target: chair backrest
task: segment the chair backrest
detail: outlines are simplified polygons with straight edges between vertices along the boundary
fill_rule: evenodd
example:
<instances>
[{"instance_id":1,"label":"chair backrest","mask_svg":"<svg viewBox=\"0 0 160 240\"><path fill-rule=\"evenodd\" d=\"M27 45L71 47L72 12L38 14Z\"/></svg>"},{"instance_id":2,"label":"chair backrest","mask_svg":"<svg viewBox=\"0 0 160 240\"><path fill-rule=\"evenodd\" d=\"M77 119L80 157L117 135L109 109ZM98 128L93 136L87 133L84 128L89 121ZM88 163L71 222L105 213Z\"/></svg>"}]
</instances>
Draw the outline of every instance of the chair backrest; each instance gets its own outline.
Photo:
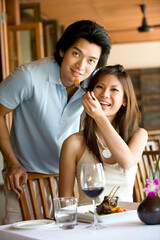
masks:
<instances>
[{"instance_id":1,"label":"chair backrest","mask_svg":"<svg viewBox=\"0 0 160 240\"><path fill-rule=\"evenodd\" d=\"M144 151L142 155L142 157L138 165L135 182L134 189L134 198L133 196L134 201L139 202L141 202L147 195L147 193L143 192L143 188L144 188L146 183L146 179L151 179L151 175L153 174L155 170L155 166L158 159L159 153L160 155L160 150L155 151L149 150L151 151ZM160 171L160 164L159 162L158 170Z\"/></svg>"},{"instance_id":2,"label":"chair backrest","mask_svg":"<svg viewBox=\"0 0 160 240\"><path fill-rule=\"evenodd\" d=\"M148 140L146 145L145 148L146 151L152 150L155 151L156 150L160 150L160 143L159 139L154 139L152 140Z\"/></svg>"},{"instance_id":3,"label":"chair backrest","mask_svg":"<svg viewBox=\"0 0 160 240\"><path fill-rule=\"evenodd\" d=\"M58 190L59 174L48 174L32 173L28 173L28 175L27 184L23 185L23 193L21 194L20 201L20 205L21 207L23 220L39 219L50 218L54 216L53 202L53 198L58 197ZM76 183L75 181L74 190L74 196L78 198L78 193Z\"/></svg>"},{"instance_id":4,"label":"chair backrest","mask_svg":"<svg viewBox=\"0 0 160 240\"><path fill-rule=\"evenodd\" d=\"M151 130L153 131L148 131L148 141L146 145L145 150L160 150L160 130Z\"/></svg>"},{"instance_id":5,"label":"chair backrest","mask_svg":"<svg viewBox=\"0 0 160 240\"><path fill-rule=\"evenodd\" d=\"M158 139L160 140L160 129L156 129L158 130L150 130L146 131L148 132L148 138L149 140Z\"/></svg>"}]
</instances>

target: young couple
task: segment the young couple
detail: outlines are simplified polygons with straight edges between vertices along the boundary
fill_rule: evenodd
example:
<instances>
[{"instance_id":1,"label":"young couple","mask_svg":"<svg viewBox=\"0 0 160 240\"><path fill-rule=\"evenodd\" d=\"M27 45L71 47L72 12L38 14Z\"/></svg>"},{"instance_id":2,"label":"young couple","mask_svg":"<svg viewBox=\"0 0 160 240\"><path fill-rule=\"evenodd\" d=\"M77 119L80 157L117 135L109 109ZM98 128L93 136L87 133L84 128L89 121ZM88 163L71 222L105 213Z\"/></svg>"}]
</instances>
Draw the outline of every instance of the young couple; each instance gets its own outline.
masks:
<instances>
[{"instance_id":1,"label":"young couple","mask_svg":"<svg viewBox=\"0 0 160 240\"><path fill-rule=\"evenodd\" d=\"M95 85L95 77L99 75L103 69L99 70L90 82L87 95L81 88L77 88L74 83L74 79L78 78L83 87L88 87L88 79L95 70L106 65L111 46L110 38L104 28L96 23L88 20L84 20L73 23L69 26L56 44L56 50L53 57L44 58L31 63L24 64L18 68L3 81L0 85L0 149L3 155L5 162L5 167L3 173L5 181L6 212L4 222L6 224L22 220L20 210L18 199L22 191L22 184L25 184L27 180L27 172L52 173L57 173L59 170L59 160L62 143L64 142L61 155L60 176L60 195L72 195L72 187L77 166L83 162L83 156L91 153L110 167L117 165L121 170L133 167L139 160L146 142L147 137L146 130L138 128L138 112L135 98L132 87L127 77L120 77L121 73L115 74L109 73L113 69L117 69L117 67L106 68L109 74L105 74L101 77L102 83ZM71 135L79 131L80 116L83 111L83 106L87 114L85 121L84 135L83 132ZM5 115L13 111L13 120L11 133L8 132L5 120ZM97 135L104 145L108 147L113 156L107 159L102 156L102 145L97 140ZM65 171L66 165L69 173Z\"/></svg>"}]
</instances>

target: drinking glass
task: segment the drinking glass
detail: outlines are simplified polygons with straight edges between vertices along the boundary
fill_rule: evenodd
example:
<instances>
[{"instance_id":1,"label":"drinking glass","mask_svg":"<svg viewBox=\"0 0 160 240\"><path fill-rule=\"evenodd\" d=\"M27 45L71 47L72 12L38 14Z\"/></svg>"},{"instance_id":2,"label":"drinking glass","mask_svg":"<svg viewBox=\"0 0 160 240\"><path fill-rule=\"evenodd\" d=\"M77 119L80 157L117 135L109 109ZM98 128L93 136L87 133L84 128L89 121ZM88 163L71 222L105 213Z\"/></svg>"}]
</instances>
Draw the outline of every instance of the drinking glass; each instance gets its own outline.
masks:
<instances>
[{"instance_id":1,"label":"drinking glass","mask_svg":"<svg viewBox=\"0 0 160 240\"><path fill-rule=\"evenodd\" d=\"M61 229L71 229L75 227L77 219L77 198L73 197L61 197L53 199L54 207L54 212L55 218L57 223Z\"/></svg>"},{"instance_id":2,"label":"drinking glass","mask_svg":"<svg viewBox=\"0 0 160 240\"><path fill-rule=\"evenodd\" d=\"M96 204L96 197L97 197L103 192L105 185L105 178L102 164L101 163L97 163L95 164L82 164L80 178L81 183L81 187L84 193L90 198L92 198L93 202L94 214L94 222L90 227L95 229L102 228L104 227L97 222Z\"/></svg>"}]
</instances>

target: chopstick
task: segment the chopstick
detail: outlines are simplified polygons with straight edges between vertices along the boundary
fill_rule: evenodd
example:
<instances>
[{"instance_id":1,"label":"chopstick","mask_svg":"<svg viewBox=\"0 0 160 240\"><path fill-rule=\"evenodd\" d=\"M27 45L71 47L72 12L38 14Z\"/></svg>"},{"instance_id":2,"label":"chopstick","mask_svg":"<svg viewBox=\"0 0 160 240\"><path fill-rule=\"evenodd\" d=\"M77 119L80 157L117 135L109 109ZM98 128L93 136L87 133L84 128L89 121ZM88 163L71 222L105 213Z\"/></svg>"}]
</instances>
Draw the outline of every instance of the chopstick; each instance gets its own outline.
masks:
<instances>
[{"instance_id":1,"label":"chopstick","mask_svg":"<svg viewBox=\"0 0 160 240\"><path fill-rule=\"evenodd\" d=\"M118 186L111 198L110 200L111 202L114 197L117 191L120 187L121 186Z\"/></svg>"},{"instance_id":2,"label":"chopstick","mask_svg":"<svg viewBox=\"0 0 160 240\"><path fill-rule=\"evenodd\" d=\"M114 190L115 188L115 186L114 186L109 194L106 199L107 200L109 201L107 202L111 202L115 195L117 191L120 187L120 186L117 187L115 191ZM111 195L113 191L115 192L113 193L112 197Z\"/></svg>"},{"instance_id":3,"label":"chopstick","mask_svg":"<svg viewBox=\"0 0 160 240\"><path fill-rule=\"evenodd\" d=\"M106 199L107 201L109 199L112 193L115 188L115 185L110 192Z\"/></svg>"},{"instance_id":4,"label":"chopstick","mask_svg":"<svg viewBox=\"0 0 160 240\"><path fill-rule=\"evenodd\" d=\"M84 87L80 85L81 89L85 92L87 93L87 91Z\"/></svg>"},{"instance_id":5,"label":"chopstick","mask_svg":"<svg viewBox=\"0 0 160 240\"><path fill-rule=\"evenodd\" d=\"M76 88L81 87L81 88L86 94L88 92L84 87L80 85L80 82L78 78L75 78L74 81L76 87L78 87ZM92 95L92 99L95 100L95 99Z\"/></svg>"}]
</instances>

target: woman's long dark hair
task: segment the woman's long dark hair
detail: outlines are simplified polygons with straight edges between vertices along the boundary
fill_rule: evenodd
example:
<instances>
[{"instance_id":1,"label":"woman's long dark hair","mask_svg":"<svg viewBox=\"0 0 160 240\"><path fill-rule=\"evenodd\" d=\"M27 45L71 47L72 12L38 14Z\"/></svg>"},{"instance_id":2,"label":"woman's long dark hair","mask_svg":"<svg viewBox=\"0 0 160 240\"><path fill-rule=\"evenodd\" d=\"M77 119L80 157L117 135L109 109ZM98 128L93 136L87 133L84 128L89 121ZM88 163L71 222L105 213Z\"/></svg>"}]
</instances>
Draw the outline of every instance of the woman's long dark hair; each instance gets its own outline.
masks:
<instances>
[{"instance_id":1,"label":"woman's long dark hair","mask_svg":"<svg viewBox=\"0 0 160 240\"><path fill-rule=\"evenodd\" d=\"M93 91L94 87L100 79L104 76L109 75L113 75L117 77L122 85L122 86L124 90L124 99L126 103L126 106L121 106L121 107L117 113L112 123L112 124L115 129L126 143L128 143L133 134L138 128L138 127L141 117L136 98L132 82L130 77L126 71L124 69L122 65L115 65L113 66L108 66L100 68L90 80L88 88L88 91ZM99 150L95 133L95 122L93 118L86 114L86 116L84 122L84 136L87 146L92 153L102 162L102 159Z\"/></svg>"}]
</instances>

